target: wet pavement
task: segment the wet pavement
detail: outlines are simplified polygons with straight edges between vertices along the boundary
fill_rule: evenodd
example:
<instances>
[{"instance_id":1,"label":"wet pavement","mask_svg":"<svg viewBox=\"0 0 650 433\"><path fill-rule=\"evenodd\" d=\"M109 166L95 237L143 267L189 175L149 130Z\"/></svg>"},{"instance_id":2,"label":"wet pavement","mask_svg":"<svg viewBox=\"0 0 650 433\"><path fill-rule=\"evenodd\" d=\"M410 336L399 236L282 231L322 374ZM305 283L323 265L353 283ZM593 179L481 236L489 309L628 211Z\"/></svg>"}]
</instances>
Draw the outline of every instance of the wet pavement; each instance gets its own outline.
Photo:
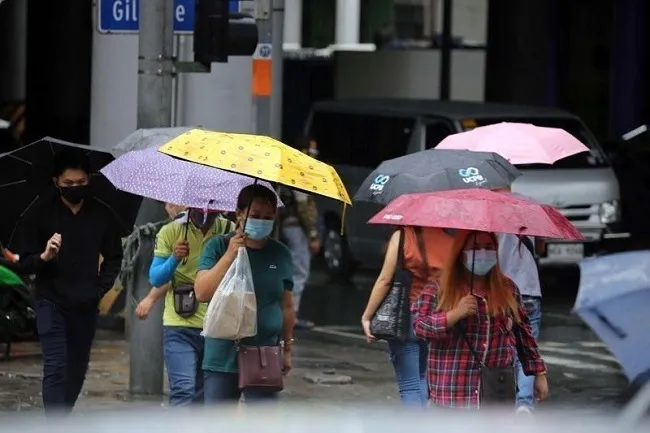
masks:
<instances>
[{"instance_id":1,"label":"wet pavement","mask_svg":"<svg viewBox=\"0 0 650 433\"><path fill-rule=\"evenodd\" d=\"M317 322L319 326L315 330L297 332L294 359L294 369L288 378L283 398L290 401L308 402L344 409L356 403L380 402L397 405L399 400L384 342L366 345L358 325L359 319L373 281L371 275L358 275L351 284L335 283L318 269L314 274L304 296L306 307L303 315ZM539 409L556 406L569 407L590 412L600 412L616 409L619 396L627 384L615 360L604 347L570 310L576 291L576 280L572 277L564 277L546 285L542 334L540 348L548 365L551 399ZM132 398L128 393L128 344L115 334L105 331L100 333L93 350L89 374L77 407L78 412L106 409L164 406L165 398ZM21 343L14 346L12 360L0 363L0 411L9 412L38 410L40 406L41 361L38 343Z\"/></svg>"}]
</instances>

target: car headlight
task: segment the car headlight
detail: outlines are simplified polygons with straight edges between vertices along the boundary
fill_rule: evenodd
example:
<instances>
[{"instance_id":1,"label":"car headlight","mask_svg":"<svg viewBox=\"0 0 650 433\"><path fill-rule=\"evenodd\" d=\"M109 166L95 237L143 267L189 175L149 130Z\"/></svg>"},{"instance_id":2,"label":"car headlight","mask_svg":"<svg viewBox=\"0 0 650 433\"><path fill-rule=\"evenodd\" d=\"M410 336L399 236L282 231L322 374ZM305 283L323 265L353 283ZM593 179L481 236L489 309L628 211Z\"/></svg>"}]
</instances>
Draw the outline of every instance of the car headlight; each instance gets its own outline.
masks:
<instances>
[{"instance_id":1,"label":"car headlight","mask_svg":"<svg viewBox=\"0 0 650 433\"><path fill-rule=\"evenodd\" d=\"M620 209L618 200L611 200L613 201L604 202L600 204L599 211L599 215L601 223L605 224L609 224L614 223L619 221L620 217Z\"/></svg>"}]
</instances>

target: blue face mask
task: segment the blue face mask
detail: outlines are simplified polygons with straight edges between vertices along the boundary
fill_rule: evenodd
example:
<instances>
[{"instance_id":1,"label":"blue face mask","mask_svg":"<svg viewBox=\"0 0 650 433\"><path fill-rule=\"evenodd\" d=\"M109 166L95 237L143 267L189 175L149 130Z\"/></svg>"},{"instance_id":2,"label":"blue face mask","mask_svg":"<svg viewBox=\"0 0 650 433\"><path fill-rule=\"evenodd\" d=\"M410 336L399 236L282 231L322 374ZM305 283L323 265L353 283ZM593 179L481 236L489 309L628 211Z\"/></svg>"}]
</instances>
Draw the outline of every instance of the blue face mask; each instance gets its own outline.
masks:
<instances>
[{"instance_id":1,"label":"blue face mask","mask_svg":"<svg viewBox=\"0 0 650 433\"><path fill-rule=\"evenodd\" d=\"M261 240L270 236L273 230L274 220L270 220L256 219L250 218L246 221L245 232L251 240Z\"/></svg>"},{"instance_id":2,"label":"blue face mask","mask_svg":"<svg viewBox=\"0 0 650 433\"><path fill-rule=\"evenodd\" d=\"M497 256L497 252L493 250L480 249L482 250L464 250L465 258L464 265L471 273L473 265L473 273L479 276L485 276L496 266L498 261Z\"/></svg>"}]
</instances>

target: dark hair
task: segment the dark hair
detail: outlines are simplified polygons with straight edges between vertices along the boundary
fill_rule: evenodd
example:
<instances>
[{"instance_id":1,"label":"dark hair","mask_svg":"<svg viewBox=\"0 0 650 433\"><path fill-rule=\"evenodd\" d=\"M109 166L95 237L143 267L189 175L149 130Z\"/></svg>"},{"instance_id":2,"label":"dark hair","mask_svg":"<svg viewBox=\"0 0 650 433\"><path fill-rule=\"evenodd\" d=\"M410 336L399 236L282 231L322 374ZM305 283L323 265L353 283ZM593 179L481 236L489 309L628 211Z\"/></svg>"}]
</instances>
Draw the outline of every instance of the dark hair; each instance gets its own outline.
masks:
<instances>
[{"instance_id":1,"label":"dark hair","mask_svg":"<svg viewBox=\"0 0 650 433\"><path fill-rule=\"evenodd\" d=\"M60 176L63 172L69 169L78 170L83 170L88 176L90 173L89 163L86 156L82 152L73 150L61 150L54 155L53 160L53 176L56 177Z\"/></svg>"},{"instance_id":2,"label":"dark hair","mask_svg":"<svg viewBox=\"0 0 650 433\"><path fill-rule=\"evenodd\" d=\"M237 209L241 211L248 208L254 200L263 200L268 202L274 209L277 208L277 196L272 190L262 185L256 184L252 184L243 188L238 195L237 204Z\"/></svg>"},{"instance_id":3,"label":"dark hair","mask_svg":"<svg viewBox=\"0 0 650 433\"><path fill-rule=\"evenodd\" d=\"M307 149L310 147L310 142L314 140L311 136L305 135L301 135L299 136L298 136L295 142L295 148L300 150Z\"/></svg>"}]
</instances>

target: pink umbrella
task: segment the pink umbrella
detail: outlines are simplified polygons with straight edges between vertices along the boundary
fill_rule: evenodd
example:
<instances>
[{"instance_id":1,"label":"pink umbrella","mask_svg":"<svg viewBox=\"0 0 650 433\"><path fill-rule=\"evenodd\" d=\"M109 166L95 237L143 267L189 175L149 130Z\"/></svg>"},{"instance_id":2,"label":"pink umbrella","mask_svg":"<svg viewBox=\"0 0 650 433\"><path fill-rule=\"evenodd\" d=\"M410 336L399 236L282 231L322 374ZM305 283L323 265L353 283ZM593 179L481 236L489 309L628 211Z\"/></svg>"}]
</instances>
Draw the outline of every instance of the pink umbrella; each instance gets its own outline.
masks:
<instances>
[{"instance_id":1,"label":"pink umbrella","mask_svg":"<svg viewBox=\"0 0 650 433\"><path fill-rule=\"evenodd\" d=\"M569 220L552 207L520 198L512 194L499 193L484 189L465 189L400 195L369 220L369 224L379 224L462 229L467 230L514 234L571 240L582 240L583 236Z\"/></svg>"},{"instance_id":2,"label":"pink umbrella","mask_svg":"<svg viewBox=\"0 0 650 433\"><path fill-rule=\"evenodd\" d=\"M476 128L470 131L450 135L440 142L435 149L447 149L496 152L513 164L552 164L559 160L578 153L588 151L590 149L569 133L559 128L539 127L532 124L504 122Z\"/></svg>"}]
</instances>

